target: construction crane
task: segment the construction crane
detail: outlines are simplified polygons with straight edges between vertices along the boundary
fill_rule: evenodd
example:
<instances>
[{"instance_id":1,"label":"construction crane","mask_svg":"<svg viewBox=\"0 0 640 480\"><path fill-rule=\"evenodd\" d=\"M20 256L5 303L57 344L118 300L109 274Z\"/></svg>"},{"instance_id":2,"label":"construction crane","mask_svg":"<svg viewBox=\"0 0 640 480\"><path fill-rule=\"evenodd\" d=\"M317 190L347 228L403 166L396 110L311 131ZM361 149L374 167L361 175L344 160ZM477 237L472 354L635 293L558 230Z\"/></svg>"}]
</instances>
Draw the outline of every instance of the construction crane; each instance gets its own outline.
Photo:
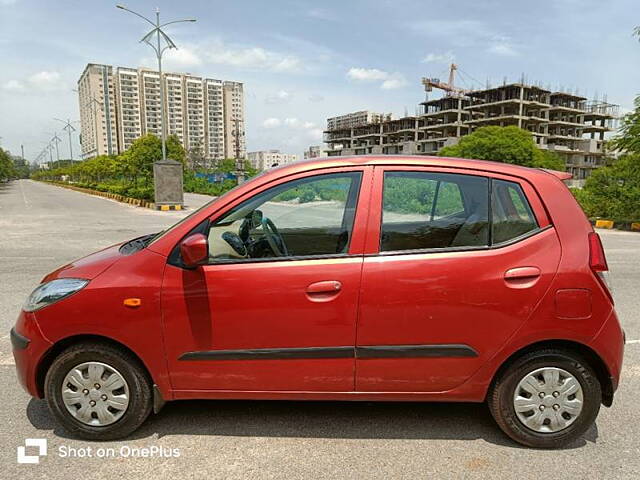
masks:
<instances>
[{"instance_id":1,"label":"construction crane","mask_svg":"<svg viewBox=\"0 0 640 480\"><path fill-rule=\"evenodd\" d=\"M422 77L422 83L425 88L425 93L431 92L435 88L445 91L445 96L464 96L468 91L464 89L454 86L455 73L458 69L458 65L451 63L449 71L449 78L447 83L441 82L439 78L432 78Z\"/></svg>"}]
</instances>

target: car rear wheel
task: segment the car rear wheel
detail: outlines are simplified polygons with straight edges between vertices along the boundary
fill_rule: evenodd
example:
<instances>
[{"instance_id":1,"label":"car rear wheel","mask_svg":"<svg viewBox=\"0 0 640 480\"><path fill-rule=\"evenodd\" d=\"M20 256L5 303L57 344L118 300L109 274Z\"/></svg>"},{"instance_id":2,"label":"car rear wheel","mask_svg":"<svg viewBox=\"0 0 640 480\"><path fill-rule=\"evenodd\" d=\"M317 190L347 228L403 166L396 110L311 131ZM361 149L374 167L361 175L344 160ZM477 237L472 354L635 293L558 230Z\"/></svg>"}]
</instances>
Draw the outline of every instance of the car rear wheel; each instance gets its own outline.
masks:
<instances>
[{"instance_id":1,"label":"car rear wheel","mask_svg":"<svg viewBox=\"0 0 640 480\"><path fill-rule=\"evenodd\" d=\"M45 377L45 394L50 410L65 429L76 436L91 440L110 440L125 437L139 427L149 415L152 407L152 397L151 382L146 371L137 359L125 350L109 344L96 342L74 345L62 352L53 362Z\"/></svg>"},{"instance_id":2,"label":"car rear wheel","mask_svg":"<svg viewBox=\"0 0 640 480\"><path fill-rule=\"evenodd\" d=\"M583 358L573 353L557 349L546 349L529 353L514 362L494 382L488 396L488 403L491 413L502 430L515 441L527 446L539 448L558 448L569 444L579 438L593 423L597 417L602 399L601 386L593 370Z\"/></svg>"}]
</instances>

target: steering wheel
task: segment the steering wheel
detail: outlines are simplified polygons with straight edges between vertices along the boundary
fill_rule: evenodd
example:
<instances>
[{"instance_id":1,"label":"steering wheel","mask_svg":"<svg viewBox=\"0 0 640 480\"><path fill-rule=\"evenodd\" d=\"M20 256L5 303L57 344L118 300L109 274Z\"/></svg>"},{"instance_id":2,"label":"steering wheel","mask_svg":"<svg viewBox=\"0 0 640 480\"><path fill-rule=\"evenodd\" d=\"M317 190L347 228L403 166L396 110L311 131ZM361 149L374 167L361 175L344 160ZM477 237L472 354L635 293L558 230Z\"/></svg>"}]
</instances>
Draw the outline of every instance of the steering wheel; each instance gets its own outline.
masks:
<instances>
[{"instance_id":1,"label":"steering wheel","mask_svg":"<svg viewBox=\"0 0 640 480\"><path fill-rule=\"evenodd\" d=\"M277 256L288 256L289 254L287 247L282 236L278 231L274 223L267 217L263 217L261 221L262 228L266 239L269 245L273 252Z\"/></svg>"}]
</instances>

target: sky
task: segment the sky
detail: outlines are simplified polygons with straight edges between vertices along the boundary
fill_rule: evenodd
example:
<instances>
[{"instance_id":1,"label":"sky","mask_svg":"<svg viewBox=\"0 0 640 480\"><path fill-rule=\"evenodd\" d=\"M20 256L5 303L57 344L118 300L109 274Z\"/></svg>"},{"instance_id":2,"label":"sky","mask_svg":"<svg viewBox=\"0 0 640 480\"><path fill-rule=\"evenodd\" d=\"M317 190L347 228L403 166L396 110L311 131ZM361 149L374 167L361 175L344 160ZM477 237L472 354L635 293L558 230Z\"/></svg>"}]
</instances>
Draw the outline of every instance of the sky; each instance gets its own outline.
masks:
<instances>
[{"instance_id":1,"label":"sky","mask_svg":"<svg viewBox=\"0 0 640 480\"><path fill-rule=\"evenodd\" d=\"M461 71L455 83L466 89L521 79L555 89L575 91L589 97L599 96L630 111L635 96L640 93L640 43L631 33L640 22L639 0L463 0L451 1L411 0L315 0L156 1L130 0L124 4L150 18L159 7L162 21L193 17L198 21L166 27L179 49L166 53L164 69L245 83L246 142L249 150L275 149L300 155L310 145L321 144L326 118L360 109L411 115L426 95L420 80L425 76L447 79L449 64L454 61ZM0 146L18 155L23 144L27 160L33 160L55 133L59 134L61 155L68 158L68 141L55 118L77 120L79 116L76 82L88 62L132 67L156 65L151 48L138 40L148 31L146 22L115 7L116 2L100 0L0 0ZM73 136L74 157L79 153L78 138Z\"/></svg>"}]
</instances>

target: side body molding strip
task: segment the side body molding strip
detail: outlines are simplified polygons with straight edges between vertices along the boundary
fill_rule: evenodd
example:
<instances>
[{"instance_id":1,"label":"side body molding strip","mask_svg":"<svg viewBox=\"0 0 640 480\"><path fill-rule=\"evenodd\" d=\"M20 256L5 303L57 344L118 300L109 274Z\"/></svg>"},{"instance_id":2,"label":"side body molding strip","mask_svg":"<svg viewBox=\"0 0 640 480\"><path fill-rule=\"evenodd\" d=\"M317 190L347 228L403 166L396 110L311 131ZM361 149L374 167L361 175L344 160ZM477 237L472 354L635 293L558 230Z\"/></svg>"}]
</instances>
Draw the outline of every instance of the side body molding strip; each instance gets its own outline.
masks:
<instances>
[{"instance_id":1,"label":"side body molding strip","mask_svg":"<svg viewBox=\"0 0 640 480\"><path fill-rule=\"evenodd\" d=\"M386 358L444 357L477 357L478 353L469 345L459 344L434 344L430 345L393 345L359 346L355 347L347 346L325 347L281 348L224 350L215 350L186 352L178 358L182 361L229 360L257 360L262 359L267 360L353 358L365 359Z\"/></svg>"}]
</instances>

